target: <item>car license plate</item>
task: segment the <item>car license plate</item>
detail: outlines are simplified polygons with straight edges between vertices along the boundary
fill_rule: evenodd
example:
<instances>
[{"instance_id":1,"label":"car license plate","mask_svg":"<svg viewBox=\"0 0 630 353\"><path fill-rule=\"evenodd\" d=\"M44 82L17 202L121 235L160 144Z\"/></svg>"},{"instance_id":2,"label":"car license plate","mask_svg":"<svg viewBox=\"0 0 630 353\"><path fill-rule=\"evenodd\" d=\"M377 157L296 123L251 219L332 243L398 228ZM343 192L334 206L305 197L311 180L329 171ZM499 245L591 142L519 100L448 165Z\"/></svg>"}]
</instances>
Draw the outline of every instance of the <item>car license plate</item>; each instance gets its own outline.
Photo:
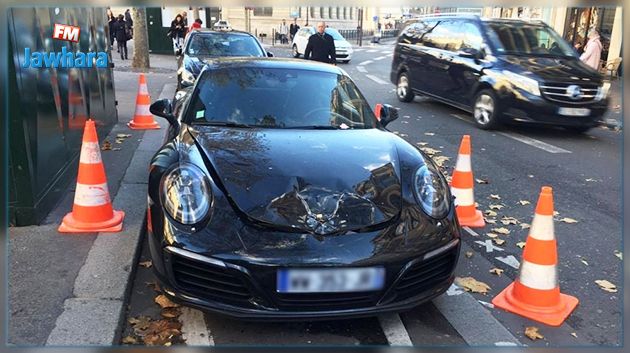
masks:
<instances>
[{"instance_id":1,"label":"car license plate","mask_svg":"<svg viewBox=\"0 0 630 353\"><path fill-rule=\"evenodd\" d=\"M558 112L560 115L569 116L586 116L590 115L590 109L584 108L576 108L564 107L560 107Z\"/></svg>"},{"instance_id":2,"label":"car license plate","mask_svg":"<svg viewBox=\"0 0 630 353\"><path fill-rule=\"evenodd\" d=\"M284 269L278 270L277 283L277 291L283 293L309 293L369 291L382 289L384 284L385 272L384 268L380 267L369 267L365 268L322 269Z\"/></svg>"}]
</instances>

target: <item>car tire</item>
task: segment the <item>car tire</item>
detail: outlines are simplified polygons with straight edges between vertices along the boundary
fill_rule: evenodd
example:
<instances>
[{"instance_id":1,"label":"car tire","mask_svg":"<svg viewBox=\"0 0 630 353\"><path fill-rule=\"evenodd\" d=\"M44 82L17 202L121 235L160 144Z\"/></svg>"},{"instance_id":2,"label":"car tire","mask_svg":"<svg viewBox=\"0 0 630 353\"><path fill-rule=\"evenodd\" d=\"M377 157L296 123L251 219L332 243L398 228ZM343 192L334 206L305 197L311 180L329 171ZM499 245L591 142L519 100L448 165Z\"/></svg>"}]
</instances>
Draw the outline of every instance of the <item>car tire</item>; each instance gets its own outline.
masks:
<instances>
[{"instance_id":1,"label":"car tire","mask_svg":"<svg viewBox=\"0 0 630 353\"><path fill-rule=\"evenodd\" d=\"M477 126L478 127L485 130L490 130L499 127L499 117L501 116L501 112L498 100L496 96L492 90L486 89L477 93L473 102L472 112L474 121Z\"/></svg>"},{"instance_id":2,"label":"car tire","mask_svg":"<svg viewBox=\"0 0 630 353\"><path fill-rule=\"evenodd\" d=\"M585 133L591 129L593 128L590 126L568 126L564 128L572 133L577 134L581 134Z\"/></svg>"},{"instance_id":3,"label":"car tire","mask_svg":"<svg viewBox=\"0 0 630 353\"><path fill-rule=\"evenodd\" d=\"M298 52L297 45L294 44L292 48L292 53L294 58L298 58L300 57L300 53Z\"/></svg>"},{"instance_id":4,"label":"car tire","mask_svg":"<svg viewBox=\"0 0 630 353\"><path fill-rule=\"evenodd\" d=\"M408 75L406 72L401 72L398 77L396 92L399 101L404 102L411 102L414 98L414 94L411 88Z\"/></svg>"}]
</instances>

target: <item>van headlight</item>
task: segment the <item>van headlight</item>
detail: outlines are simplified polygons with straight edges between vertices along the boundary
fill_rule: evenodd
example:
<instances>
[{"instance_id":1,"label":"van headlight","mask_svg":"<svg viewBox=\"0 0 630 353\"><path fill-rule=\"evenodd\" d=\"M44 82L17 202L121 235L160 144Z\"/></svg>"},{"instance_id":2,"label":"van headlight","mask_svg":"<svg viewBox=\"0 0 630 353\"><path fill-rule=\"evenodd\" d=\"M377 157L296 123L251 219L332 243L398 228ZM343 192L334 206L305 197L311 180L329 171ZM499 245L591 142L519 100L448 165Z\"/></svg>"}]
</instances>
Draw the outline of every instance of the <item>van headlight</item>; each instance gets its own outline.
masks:
<instances>
[{"instance_id":1,"label":"van headlight","mask_svg":"<svg viewBox=\"0 0 630 353\"><path fill-rule=\"evenodd\" d=\"M207 217L212 206L212 194L210 186L210 181L203 171L194 165L188 163L184 163L177 166L165 174L162 180L161 187L161 200L164 208L171 217L178 222L187 225L195 224L203 220Z\"/></svg>"},{"instance_id":2,"label":"van headlight","mask_svg":"<svg viewBox=\"0 0 630 353\"><path fill-rule=\"evenodd\" d=\"M537 96L541 95L538 81L534 80L534 79L505 70L503 70L503 73L511 84L518 88L519 88L533 95Z\"/></svg>"},{"instance_id":3,"label":"van headlight","mask_svg":"<svg viewBox=\"0 0 630 353\"><path fill-rule=\"evenodd\" d=\"M448 187L445 182L438 173L440 173L428 162L418 168L414 176L413 184L416 200L420 205L425 213L432 218L439 219L446 217L449 210Z\"/></svg>"},{"instance_id":4,"label":"van headlight","mask_svg":"<svg viewBox=\"0 0 630 353\"><path fill-rule=\"evenodd\" d=\"M609 82L604 82L602 86L600 88L599 86L598 92L596 98L598 100L606 99L609 93L610 87L611 87L611 83Z\"/></svg>"}]
</instances>

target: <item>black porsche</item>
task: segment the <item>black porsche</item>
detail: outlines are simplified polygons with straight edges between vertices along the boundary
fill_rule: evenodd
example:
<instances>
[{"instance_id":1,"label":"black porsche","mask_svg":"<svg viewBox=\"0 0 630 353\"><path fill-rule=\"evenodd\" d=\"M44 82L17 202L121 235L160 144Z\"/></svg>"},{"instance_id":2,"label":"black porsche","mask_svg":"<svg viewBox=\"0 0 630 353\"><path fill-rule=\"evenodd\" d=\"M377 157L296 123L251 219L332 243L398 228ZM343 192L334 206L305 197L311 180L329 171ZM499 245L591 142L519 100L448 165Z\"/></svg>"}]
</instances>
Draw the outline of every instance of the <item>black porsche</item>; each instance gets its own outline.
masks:
<instances>
[{"instance_id":1,"label":"black porsche","mask_svg":"<svg viewBox=\"0 0 630 353\"><path fill-rule=\"evenodd\" d=\"M354 83L343 70L331 65L287 59L231 58L215 61L203 70L192 89L176 104L164 99L152 104L151 112L171 122L168 140L150 162L147 230L153 267L165 293L175 302L240 318L277 320L298 319L345 318L406 310L445 292L452 282L460 247L460 232L447 182L432 160L415 147L384 128L399 115L391 105L378 105L374 113Z\"/></svg>"}]
</instances>

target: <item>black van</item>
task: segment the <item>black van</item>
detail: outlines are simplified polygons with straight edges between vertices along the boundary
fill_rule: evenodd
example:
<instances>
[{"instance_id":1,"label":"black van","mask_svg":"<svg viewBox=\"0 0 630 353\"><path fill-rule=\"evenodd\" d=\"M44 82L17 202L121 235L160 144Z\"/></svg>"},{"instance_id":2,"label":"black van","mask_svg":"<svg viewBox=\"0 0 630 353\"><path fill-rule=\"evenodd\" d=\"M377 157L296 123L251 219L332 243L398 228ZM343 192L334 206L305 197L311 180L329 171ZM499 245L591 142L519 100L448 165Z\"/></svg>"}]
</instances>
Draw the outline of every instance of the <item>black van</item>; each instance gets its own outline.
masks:
<instances>
[{"instance_id":1,"label":"black van","mask_svg":"<svg viewBox=\"0 0 630 353\"><path fill-rule=\"evenodd\" d=\"M598 125L608 106L607 94L610 86L599 73L581 62L576 52L565 40L544 23L519 20L487 19L472 15L438 15L408 21L398 38L392 63L391 80L397 87L397 97L404 102L411 102L415 95L425 95L462 109L471 112L478 127L485 129L495 128L503 121L512 121L556 125L578 132L583 132Z\"/></svg>"}]
</instances>

